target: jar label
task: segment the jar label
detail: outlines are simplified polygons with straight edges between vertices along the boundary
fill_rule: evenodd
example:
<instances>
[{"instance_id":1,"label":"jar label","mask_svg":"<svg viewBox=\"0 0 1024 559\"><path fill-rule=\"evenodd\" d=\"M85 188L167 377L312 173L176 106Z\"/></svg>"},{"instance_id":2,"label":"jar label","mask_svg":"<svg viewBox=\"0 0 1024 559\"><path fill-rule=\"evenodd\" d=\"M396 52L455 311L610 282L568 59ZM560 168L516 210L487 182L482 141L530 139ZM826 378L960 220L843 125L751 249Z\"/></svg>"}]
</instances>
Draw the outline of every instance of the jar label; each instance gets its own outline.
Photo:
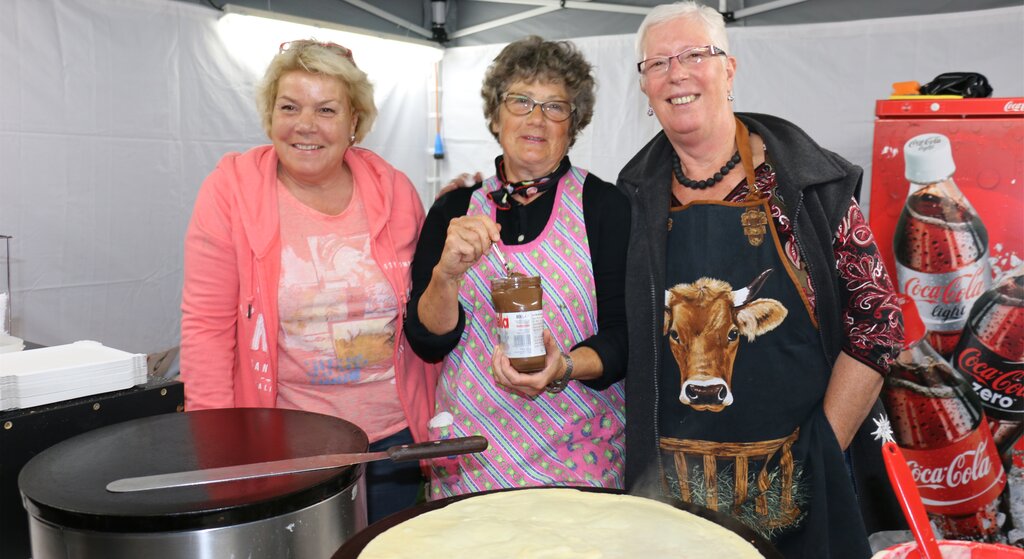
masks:
<instances>
[{"instance_id":1,"label":"jar label","mask_svg":"<svg viewBox=\"0 0 1024 559\"><path fill-rule=\"evenodd\" d=\"M896 262L897 274L900 282L899 291L909 296L914 300L922 320L930 332L956 332L962 330L974 301L991 285L991 274L987 265L987 250L978 260L956 271L936 274L917 271Z\"/></svg>"},{"instance_id":2,"label":"jar label","mask_svg":"<svg viewBox=\"0 0 1024 559\"><path fill-rule=\"evenodd\" d=\"M910 449L901 447L925 508L931 513L957 516L969 514L982 509L1001 493L1006 483L1006 476L986 421L982 420L974 432L957 442L940 448L924 449Z\"/></svg>"},{"instance_id":3,"label":"jar label","mask_svg":"<svg viewBox=\"0 0 1024 559\"><path fill-rule=\"evenodd\" d=\"M543 330L544 322L542 310L504 313L497 313L497 319L499 340L505 346L507 357L512 358L525 358L534 357L545 354L543 339Z\"/></svg>"}]
</instances>

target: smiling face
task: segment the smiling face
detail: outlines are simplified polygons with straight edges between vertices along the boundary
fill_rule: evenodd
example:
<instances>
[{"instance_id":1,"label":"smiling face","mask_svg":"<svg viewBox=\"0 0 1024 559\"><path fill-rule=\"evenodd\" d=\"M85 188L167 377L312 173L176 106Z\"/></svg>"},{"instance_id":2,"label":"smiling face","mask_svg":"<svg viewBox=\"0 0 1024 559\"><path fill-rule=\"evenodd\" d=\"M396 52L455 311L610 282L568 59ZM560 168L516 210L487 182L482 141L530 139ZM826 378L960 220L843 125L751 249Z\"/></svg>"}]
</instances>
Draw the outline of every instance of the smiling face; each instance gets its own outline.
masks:
<instances>
[{"instance_id":1,"label":"smiling face","mask_svg":"<svg viewBox=\"0 0 1024 559\"><path fill-rule=\"evenodd\" d=\"M736 66L735 58L730 57L715 56L706 58L700 64L684 64L672 58L667 73L641 77L641 88L648 97L648 101L663 128L671 139L694 134L698 136L709 134L712 129L733 118L731 107L727 98L731 89ZM672 56L690 48L714 44L704 26L695 19L682 17L652 26L647 32L644 43L643 59L661 56Z\"/></svg>"},{"instance_id":2,"label":"smiling face","mask_svg":"<svg viewBox=\"0 0 1024 559\"><path fill-rule=\"evenodd\" d=\"M271 118L270 138L278 155L282 180L293 180L301 184L322 186L330 184L344 174L343 159L346 151L351 144L349 138L354 134L357 123L350 105L346 85L338 79L300 71L294 71L283 75L279 81L277 94Z\"/></svg>"},{"instance_id":3,"label":"smiling face","mask_svg":"<svg viewBox=\"0 0 1024 559\"><path fill-rule=\"evenodd\" d=\"M501 103L493 127L503 151L505 170L508 180L515 182L543 177L555 169L568 150L571 118L562 122L555 122L546 117L538 104L530 113L521 116L513 114ZM551 101L571 101L563 85L555 83L514 81L506 91L527 96L540 103Z\"/></svg>"}]
</instances>

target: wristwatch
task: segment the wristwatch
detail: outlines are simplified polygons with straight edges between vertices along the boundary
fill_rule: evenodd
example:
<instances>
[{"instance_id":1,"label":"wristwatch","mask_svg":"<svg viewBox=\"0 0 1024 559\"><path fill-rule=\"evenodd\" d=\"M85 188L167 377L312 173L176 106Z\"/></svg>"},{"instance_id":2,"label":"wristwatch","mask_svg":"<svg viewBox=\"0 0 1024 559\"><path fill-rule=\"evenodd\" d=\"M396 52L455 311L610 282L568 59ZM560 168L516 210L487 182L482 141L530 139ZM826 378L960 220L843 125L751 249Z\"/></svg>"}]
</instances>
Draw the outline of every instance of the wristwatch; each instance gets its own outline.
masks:
<instances>
[{"instance_id":1,"label":"wristwatch","mask_svg":"<svg viewBox=\"0 0 1024 559\"><path fill-rule=\"evenodd\" d=\"M573 360L569 354L563 352L562 357L566 364L566 368L562 377L553 381L544 388L548 393L555 394L562 392L567 386L570 380L574 368L574 364Z\"/></svg>"}]
</instances>

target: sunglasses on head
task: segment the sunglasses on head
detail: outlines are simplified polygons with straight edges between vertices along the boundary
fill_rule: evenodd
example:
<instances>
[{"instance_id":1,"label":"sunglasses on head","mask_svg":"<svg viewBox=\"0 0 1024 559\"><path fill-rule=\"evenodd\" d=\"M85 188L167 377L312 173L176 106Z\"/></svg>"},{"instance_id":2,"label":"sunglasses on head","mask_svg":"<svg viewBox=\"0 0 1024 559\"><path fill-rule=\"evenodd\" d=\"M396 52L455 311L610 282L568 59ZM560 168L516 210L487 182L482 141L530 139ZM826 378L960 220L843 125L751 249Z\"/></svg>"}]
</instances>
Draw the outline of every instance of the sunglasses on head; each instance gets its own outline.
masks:
<instances>
[{"instance_id":1,"label":"sunglasses on head","mask_svg":"<svg viewBox=\"0 0 1024 559\"><path fill-rule=\"evenodd\" d=\"M279 54L284 52L292 48L298 48L313 45L328 49L334 50L346 57L351 61L353 60L352 51L345 47L332 42L323 42L307 39L302 40L289 41L282 43L279 47Z\"/></svg>"}]
</instances>

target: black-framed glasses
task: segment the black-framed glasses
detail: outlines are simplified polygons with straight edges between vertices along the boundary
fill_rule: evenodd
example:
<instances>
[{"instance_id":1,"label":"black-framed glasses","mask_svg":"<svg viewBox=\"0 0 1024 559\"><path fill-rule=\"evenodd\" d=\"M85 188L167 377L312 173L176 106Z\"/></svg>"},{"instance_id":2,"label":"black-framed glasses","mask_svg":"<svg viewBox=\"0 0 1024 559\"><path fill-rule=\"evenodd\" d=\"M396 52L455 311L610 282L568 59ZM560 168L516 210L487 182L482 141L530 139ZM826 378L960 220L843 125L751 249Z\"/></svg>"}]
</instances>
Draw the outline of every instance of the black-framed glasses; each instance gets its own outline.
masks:
<instances>
[{"instance_id":1,"label":"black-framed glasses","mask_svg":"<svg viewBox=\"0 0 1024 559\"><path fill-rule=\"evenodd\" d=\"M566 101L559 101L559 100L540 102L533 99L527 95L509 92L502 93L501 99L507 110L511 113L518 116L523 116L529 114L538 106L540 107L543 115L547 118L555 122L562 122L570 118L573 113L576 109L575 105Z\"/></svg>"},{"instance_id":2,"label":"black-framed glasses","mask_svg":"<svg viewBox=\"0 0 1024 559\"><path fill-rule=\"evenodd\" d=\"M671 60L674 59L681 64L685 64L696 65L702 63L706 58L719 55L726 55L725 51L713 45L705 45L707 46L694 47L686 49L679 53L669 56L647 58L637 64L637 68L640 73L646 76L666 74L670 67Z\"/></svg>"},{"instance_id":3,"label":"black-framed glasses","mask_svg":"<svg viewBox=\"0 0 1024 559\"><path fill-rule=\"evenodd\" d=\"M279 47L279 54L284 52L292 48L314 45L334 50L341 54L350 60L353 60L352 51L346 47L332 42L323 42L307 39L289 41L281 43Z\"/></svg>"}]
</instances>

